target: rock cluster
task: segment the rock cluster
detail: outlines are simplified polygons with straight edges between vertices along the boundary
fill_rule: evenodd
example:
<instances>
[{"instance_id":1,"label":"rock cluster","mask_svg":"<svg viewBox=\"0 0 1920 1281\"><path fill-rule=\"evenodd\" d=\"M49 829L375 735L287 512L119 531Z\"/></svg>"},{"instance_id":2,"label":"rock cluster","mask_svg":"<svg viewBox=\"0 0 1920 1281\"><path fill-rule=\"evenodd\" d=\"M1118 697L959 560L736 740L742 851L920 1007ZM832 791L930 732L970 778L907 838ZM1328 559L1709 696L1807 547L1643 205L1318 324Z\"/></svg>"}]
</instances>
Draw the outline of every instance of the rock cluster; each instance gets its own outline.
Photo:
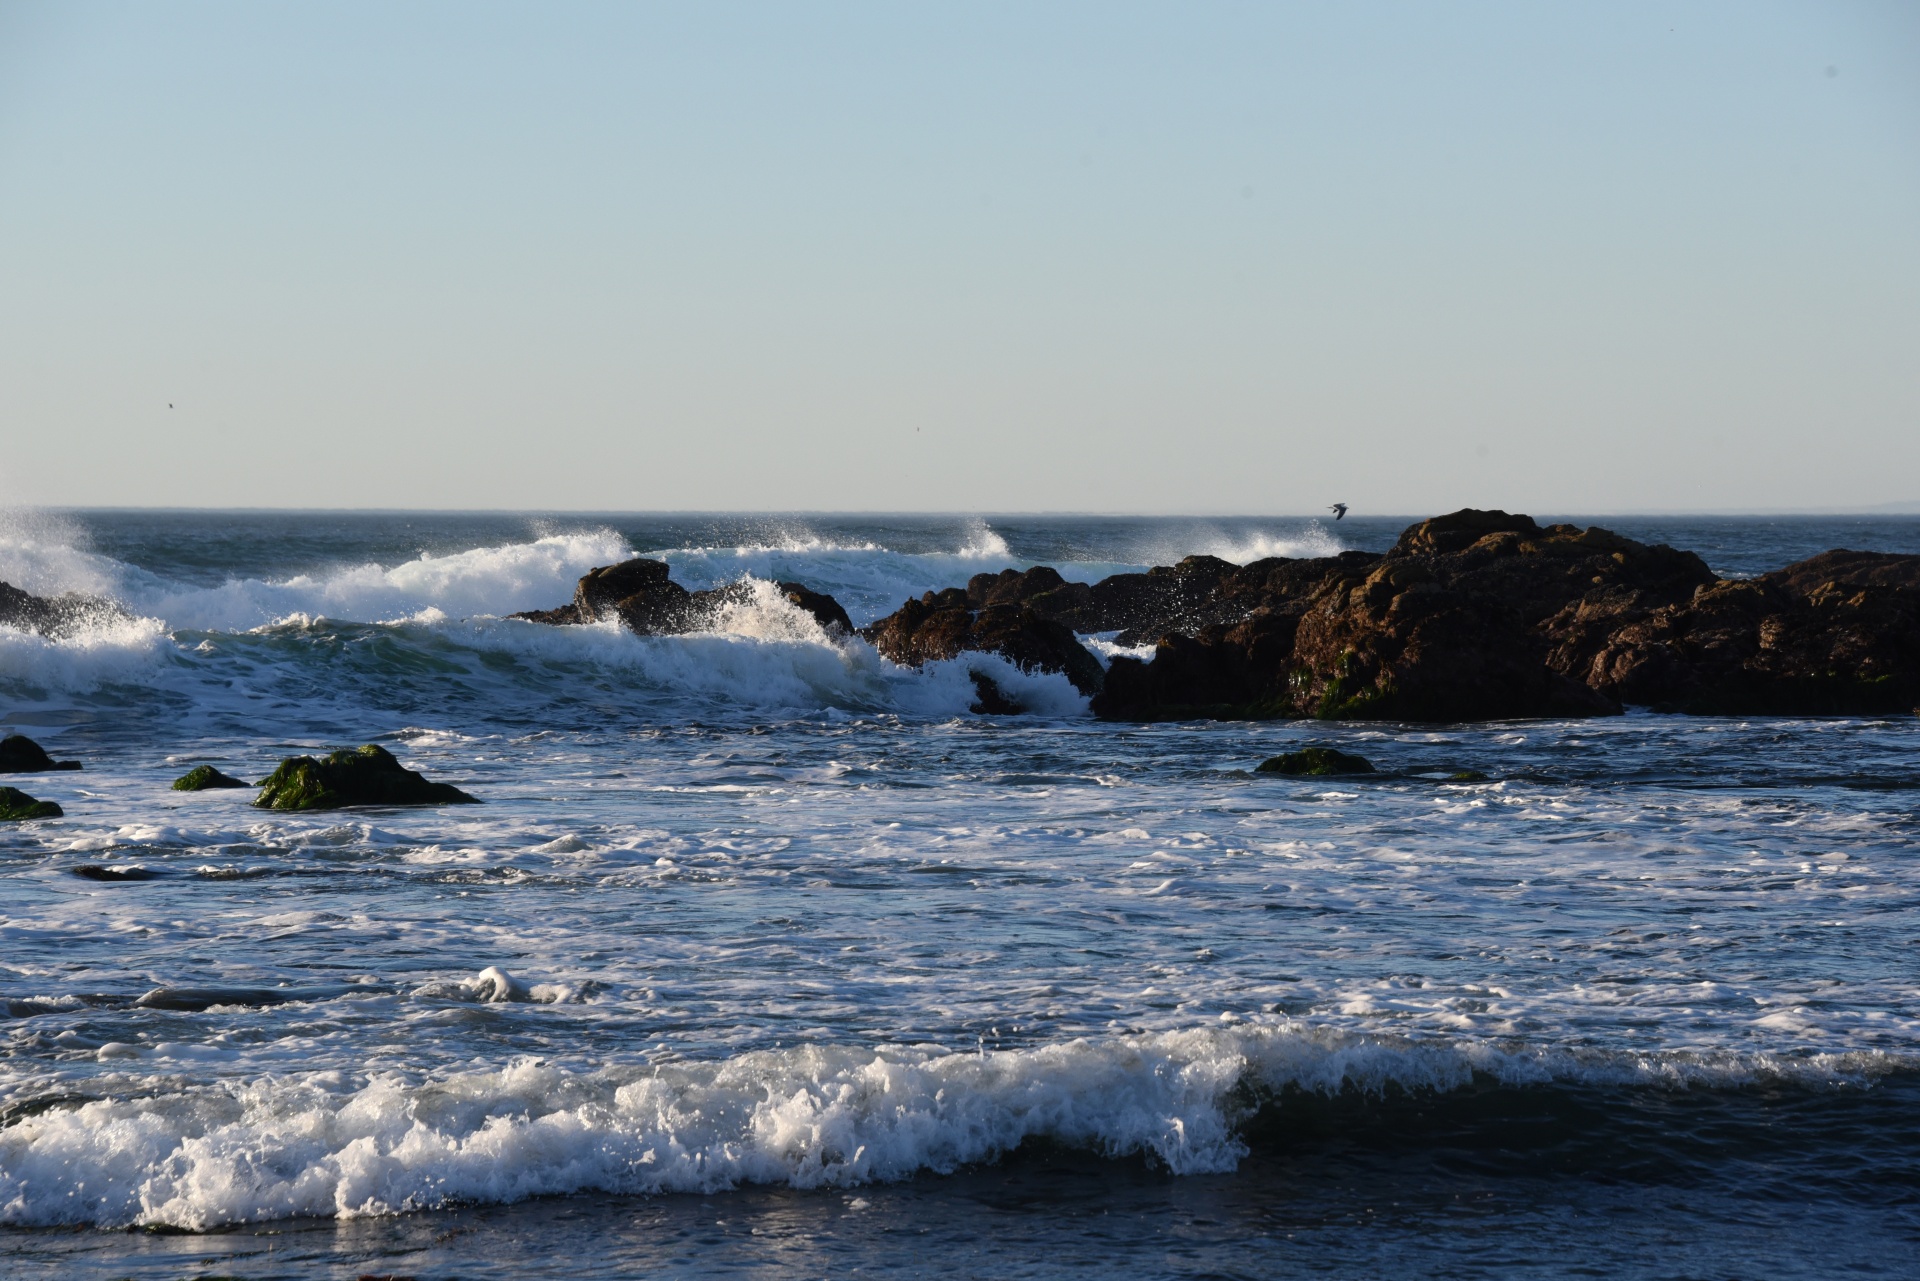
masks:
<instances>
[{"instance_id":1,"label":"rock cluster","mask_svg":"<svg viewBox=\"0 0 1920 1281\"><path fill-rule=\"evenodd\" d=\"M1447 721L1612 714L1628 703L1689 712L1735 714L1872 714L1912 710L1920 700L1920 557L1835 550L1751 581L1721 580L1693 553L1638 542L1597 527L1542 526L1525 515L1466 509L1415 524L1384 554L1349 552L1325 558L1270 558L1241 567L1207 556L1091 584L1070 583L1047 567L977 576L965 588L927 594L864 631L889 658L913 664L975 648L997 651L1026 667L1068 673L1105 718L1150 720L1194 717L1372 719ZM1082 648L1048 623L1071 632L1116 632L1122 644L1154 644L1152 659L1116 657L1100 678L1080 668Z\"/></svg>"}]
</instances>

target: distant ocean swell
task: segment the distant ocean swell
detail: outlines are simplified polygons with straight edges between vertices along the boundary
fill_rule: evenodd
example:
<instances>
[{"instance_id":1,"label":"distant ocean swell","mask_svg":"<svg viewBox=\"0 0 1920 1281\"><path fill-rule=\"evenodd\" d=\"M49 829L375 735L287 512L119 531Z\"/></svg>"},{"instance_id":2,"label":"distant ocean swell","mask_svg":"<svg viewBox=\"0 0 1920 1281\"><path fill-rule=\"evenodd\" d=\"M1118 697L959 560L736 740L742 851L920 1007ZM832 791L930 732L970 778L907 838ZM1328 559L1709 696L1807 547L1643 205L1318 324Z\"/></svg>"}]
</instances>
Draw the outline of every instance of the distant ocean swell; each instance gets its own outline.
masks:
<instances>
[{"instance_id":1,"label":"distant ocean swell","mask_svg":"<svg viewBox=\"0 0 1920 1281\"><path fill-rule=\"evenodd\" d=\"M149 1080L138 1097L19 1106L0 1134L0 1223L158 1225L197 1229L290 1216L347 1217L574 1192L714 1192L745 1183L846 1187L996 1159L1035 1139L1121 1157L1144 1157L1179 1175L1231 1171L1249 1151L1242 1123L1260 1114L1281 1122L1306 1099L1426 1097L1435 1100L1479 1088L1681 1093L1786 1090L1864 1099L1889 1078L1911 1081L1920 1063L1874 1053L1799 1057L1664 1054L1647 1056L1375 1040L1289 1026L1192 1030L975 1053L817 1046L752 1053L721 1061L575 1073L528 1059L498 1070L415 1082L388 1075L355 1082L335 1073L155 1092Z\"/></svg>"}]
</instances>

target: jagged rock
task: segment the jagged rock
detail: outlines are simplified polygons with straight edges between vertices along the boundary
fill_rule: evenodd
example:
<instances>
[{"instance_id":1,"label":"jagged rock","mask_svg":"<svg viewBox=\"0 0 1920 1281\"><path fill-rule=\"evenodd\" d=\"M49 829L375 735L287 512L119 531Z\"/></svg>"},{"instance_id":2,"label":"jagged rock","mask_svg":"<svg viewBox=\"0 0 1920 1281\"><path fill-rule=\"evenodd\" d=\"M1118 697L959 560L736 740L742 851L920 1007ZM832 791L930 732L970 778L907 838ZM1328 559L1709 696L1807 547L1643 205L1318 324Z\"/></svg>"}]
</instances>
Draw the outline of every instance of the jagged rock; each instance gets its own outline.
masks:
<instances>
[{"instance_id":1,"label":"jagged rock","mask_svg":"<svg viewBox=\"0 0 1920 1281\"><path fill-rule=\"evenodd\" d=\"M1627 702L1696 713L1806 715L1900 713L1920 705L1920 557L1835 550L1754 579L1708 583L1683 602L1610 611L1570 608L1550 620L1546 629L1556 642L1550 661L1559 669Z\"/></svg>"},{"instance_id":2,"label":"jagged rock","mask_svg":"<svg viewBox=\"0 0 1920 1281\"><path fill-rule=\"evenodd\" d=\"M793 606L811 615L830 637L852 636L855 630L851 620L843 607L831 595L814 591L799 583L782 581L776 584L777 588Z\"/></svg>"},{"instance_id":3,"label":"jagged rock","mask_svg":"<svg viewBox=\"0 0 1920 1281\"><path fill-rule=\"evenodd\" d=\"M63 817L63 811L60 806L52 802L42 802L13 787L0 787L0 821L29 821L47 818Z\"/></svg>"},{"instance_id":4,"label":"jagged rock","mask_svg":"<svg viewBox=\"0 0 1920 1281\"><path fill-rule=\"evenodd\" d=\"M89 625L128 618L126 611L113 602L77 593L68 593L55 597L41 597L0 581L0 626L38 634L56 639L71 635Z\"/></svg>"},{"instance_id":5,"label":"jagged rock","mask_svg":"<svg viewBox=\"0 0 1920 1281\"><path fill-rule=\"evenodd\" d=\"M245 788L252 785L245 781L229 776L210 765L201 765L193 768L172 783L172 790L193 791L216 789Z\"/></svg>"},{"instance_id":6,"label":"jagged rock","mask_svg":"<svg viewBox=\"0 0 1920 1281\"><path fill-rule=\"evenodd\" d=\"M694 631L710 625L722 608L752 601L752 588L743 581L693 593L670 580L668 564L643 557L611 566L595 568L579 580L572 603L552 609L515 613L512 618L554 625L586 624L612 617L639 635L669 635ZM790 603L813 616L830 635L850 635L854 631L850 618L834 598L792 581L775 584Z\"/></svg>"},{"instance_id":7,"label":"jagged rock","mask_svg":"<svg viewBox=\"0 0 1920 1281\"><path fill-rule=\"evenodd\" d=\"M965 652L995 652L1025 670L1063 673L1081 693L1090 695L1100 690L1104 674L1098 659L1081 644L1070 627L1040 615L1024 605L993 605L975 609L967 591L955 588L905 602L899 610L862 630L861 635L889 660L908 667L953 658Z\"/></svg>"},{"instance_id":8,"label":"jagged rock","mask_svg":"<svg viewBox=\"0 0 1920 1281\"><path fill-rule=\"evenodd\" d=\"M1257 767L1256 772L1295 776L1322 776L1375 773L1375 767L1364 757L1325 747L1310 747L1269 758Z\"/></svg>"},{"instance_id":9,"label":"jagged rock","mask_svg":"<svg viewBox=\"0 0 1920 1281\"><path fill-rule=\"evenodd\" d=\"M475 798L449 784L430 782L417 773L406 769L384 748L371 744L355 749L342 749L319 759L309 756L286 758L263 784L254 805L277 810L314 810L356 805L437 805L478 802Z\"/></svg>"},{"instance_id":10,"label":"jagged rock","mask_svg":"<svg viewBox=\"0 0 1920 1281\"><path fill-rule=\"evenodd\" d=\"M1267 590L1234 575L1240 620L1163 638L1151 663L1116 658L1096 710L1107 716L1144 719L1191 715L1314 716L1332 719L1460 720L1605 714L1620 710L1617 700L1551 666L1544 619L1595 595L1643 610L1685 599L1714 576L1697 557L1662 546L1650 547L1597 528L1541 527L1526 516L1468 509L1411 526L1384 557L1284 563L1264 572L1276 587ZM1226 605L1219 592L1209 609Z\"/></svg>"},{"instance_id":11,"label":"jagged rock","mask_svg":"<svg viewBox=\"0 0 1920 1281\"><path fill-rule=\"evenodd\" d=\"M0 773L15 773L78 770L83 769L79 761L57 761L51 758L37 742L25 736L16 734L0 739Z\"/></svg>"}]
</instances>

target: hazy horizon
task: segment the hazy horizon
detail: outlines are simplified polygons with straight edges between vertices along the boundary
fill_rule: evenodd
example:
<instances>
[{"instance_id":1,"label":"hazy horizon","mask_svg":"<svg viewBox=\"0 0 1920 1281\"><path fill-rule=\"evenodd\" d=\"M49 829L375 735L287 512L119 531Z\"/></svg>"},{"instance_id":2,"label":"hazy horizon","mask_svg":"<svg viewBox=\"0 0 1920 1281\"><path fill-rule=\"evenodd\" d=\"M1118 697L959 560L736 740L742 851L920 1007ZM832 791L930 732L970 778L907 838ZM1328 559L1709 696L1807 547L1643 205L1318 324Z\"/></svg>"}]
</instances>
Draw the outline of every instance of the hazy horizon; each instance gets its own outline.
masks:
<instances>
[{"instance_id":1,"label":"hazy horizon","mask_svg":"<svg viewBox=\"0 0 1920 1281\"><path fill-rule=\"evenodd\" d=\"M1314 513L1337 500L1364 512L1827 513L1920 507L1920 23L1920 7L1893 3L1198 7L1068 4L901 11L878 5L689 7L0 3L0 502L36 506L538 511Z\"/></svg>"}]
</instances>

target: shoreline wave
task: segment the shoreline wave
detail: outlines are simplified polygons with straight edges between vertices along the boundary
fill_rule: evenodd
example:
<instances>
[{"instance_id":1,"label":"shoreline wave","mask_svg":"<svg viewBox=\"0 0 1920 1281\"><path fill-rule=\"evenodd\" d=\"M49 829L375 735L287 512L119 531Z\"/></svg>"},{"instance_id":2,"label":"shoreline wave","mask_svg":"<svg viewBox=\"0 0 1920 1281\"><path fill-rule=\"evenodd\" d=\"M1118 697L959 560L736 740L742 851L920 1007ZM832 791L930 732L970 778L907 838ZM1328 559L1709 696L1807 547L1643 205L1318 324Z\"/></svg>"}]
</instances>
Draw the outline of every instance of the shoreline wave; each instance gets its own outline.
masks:
<instances>
[{"instance_id":1,"label":"shoreline wave","mask_svg":"<svg viewBox=\"0 0 1920 1281\"><path fill-rule=\"evenodd\" d=\"M463 1202L504 1203L565 1193L714 1193L747 1184L845 1188L995 1161L1033 1140L1119 1158L1146 1158L1177 1175L1232 1172L1249 1152L1244 1125L1260 1109L1286 1110L1288 1095L1388 1097L1396 1092L1443 1096L1480 1085L1686 1091L1786 1087L1854 1090L1920 1067L1893 1055L1645 1055L1378 1040L1288 1026L1208 1028L989 1051L806 1045L719 1060L578 1072L528 1059L497 1069L412 1082L390 1073L353 1081L336 1072L238 1082L115 1099L56 1098L0 1127L0 1224L159 1225L196 1231L279 1218L380 1216Z\"/></svg>"}]
</instances>

